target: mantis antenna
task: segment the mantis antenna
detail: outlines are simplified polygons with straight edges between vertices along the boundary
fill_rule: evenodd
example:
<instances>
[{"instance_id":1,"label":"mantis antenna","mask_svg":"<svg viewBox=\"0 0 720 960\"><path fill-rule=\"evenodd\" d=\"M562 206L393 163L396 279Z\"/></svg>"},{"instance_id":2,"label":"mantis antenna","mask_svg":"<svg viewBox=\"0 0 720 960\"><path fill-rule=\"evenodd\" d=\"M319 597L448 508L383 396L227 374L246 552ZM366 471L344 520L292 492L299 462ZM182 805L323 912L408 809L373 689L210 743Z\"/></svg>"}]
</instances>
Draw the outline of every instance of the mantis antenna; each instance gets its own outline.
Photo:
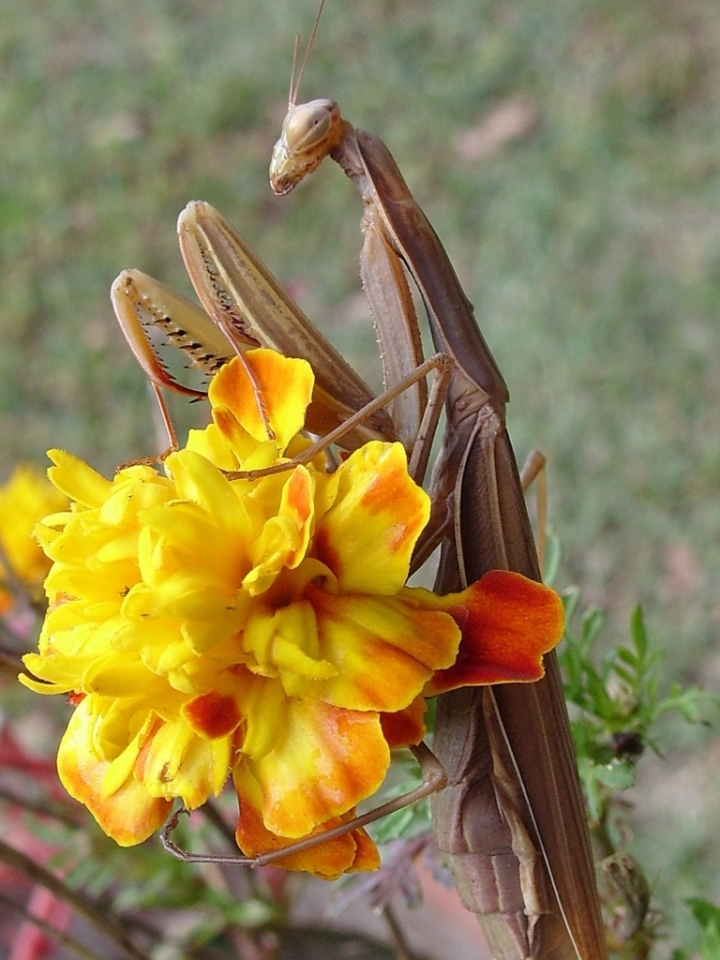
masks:
<instances>
[{"instance_id":1,"label":"mantis antenna","mask_svg":"<svg viewBox=\"0 0 720 960\"><path fill-rule=\"evenodd\" d=\"M325 0L321 0L304 56L304 57L295 81L295 71L297 60L297 56L299 37L295 36L295 42L288 103L290 109L296 105L300 86L317 32L320 20L323 10L325 4Z\"/></svg>"}]
</instances>

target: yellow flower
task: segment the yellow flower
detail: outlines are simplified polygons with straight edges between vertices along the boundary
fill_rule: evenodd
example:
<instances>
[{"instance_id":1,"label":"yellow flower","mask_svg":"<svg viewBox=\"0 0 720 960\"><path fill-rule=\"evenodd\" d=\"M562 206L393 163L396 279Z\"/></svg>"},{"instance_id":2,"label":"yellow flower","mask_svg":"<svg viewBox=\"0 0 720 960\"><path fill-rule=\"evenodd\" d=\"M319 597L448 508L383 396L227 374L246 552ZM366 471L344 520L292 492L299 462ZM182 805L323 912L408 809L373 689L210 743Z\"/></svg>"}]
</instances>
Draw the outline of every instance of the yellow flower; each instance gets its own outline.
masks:
<instances>
[{"instance_id":1,"label":"yellow flower","mask_svg":"<svg viewBox=\"0 0 720 960\"><path fill-rule=\"evenodd\" d=\"M210 388L214 424L191 435L187 447L167 457L164 477L146 465L126 468L110 482L67 453L51 451L53 483L74 501L71 510L39 525L38 536L53 565L45 583L50 603L37 654L27 655L24 663L39 680L22 680L39 693L69 693L77 705L59 750L58 769L66 789L89 808L104 830L120 844L140 843L164 822L176 797L192 810L220 791L231 773L240 804L237 844L252 856L351 819L356 804L375 793L389 768L390 748L416 742L423 736L422 696L463 684L467 669L452 673L462 637L469 641L462 661L476 672L471 682L540 677L542 654L556 644L563 629L559 600L551 591L509 574L495 574L511 620L533 620L510 637L521 641L508 655L508 631L484 638L482 623L489 623L486 579L463 594L446 597L404 587L413 548L429 516L429 497L410 479L402 446L373 442L356 451L331 475L319 462L256 478L228 479L224 471L256 469L283 462L308 443L299 433L314 381L308 364L260 349L221 368ZM279 864L332 878L347 870L375 868L378 852L363 830L280 860ZM272 438L256 401L261 395ZM520 600L513 605L513 584L518 580Z\"/></svg>"},{"instance_id":2,"label":"yellow flower","mask_svg":"<svg viewBox=\"0 0 720 960\"><path fill-rule=\"evenodd\" d=\"M42 472L28 465L18 465L7 482L0 489L0 550L9 570L0 561L0 613L13 606L12 593L3 586L11 572L32 594L39 591L43 579L50 567L50 562L40 547L33 533L37 523L50 513L67 507L67 498L50 484Z\"/></svg>"}]
</instances>

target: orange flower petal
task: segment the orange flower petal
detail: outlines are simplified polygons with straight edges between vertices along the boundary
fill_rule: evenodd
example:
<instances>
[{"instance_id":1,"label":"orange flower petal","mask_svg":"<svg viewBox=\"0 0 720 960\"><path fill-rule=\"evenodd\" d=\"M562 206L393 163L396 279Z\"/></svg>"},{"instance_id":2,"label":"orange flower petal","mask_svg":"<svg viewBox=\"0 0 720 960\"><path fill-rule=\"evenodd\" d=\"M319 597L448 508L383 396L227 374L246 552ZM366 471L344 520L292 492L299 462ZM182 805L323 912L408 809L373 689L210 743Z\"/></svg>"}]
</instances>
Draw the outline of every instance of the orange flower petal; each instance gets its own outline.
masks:
<instances>
[{"instance_id":1,"label":"orange flower petal","mask_svg":"<svg viewBox=\"0 0 720 960\"><path fill-rule=\"evenodd\" d=\"M411 590L398 597L378 597L328 594L308 584L306 596L312 604L317 618L320 657L337 667L337 675L317 683L317 695L326 702L357 710L374 710L390 712L405 708L420 693L435 671L454 663L460 640L457 625L450 616L437 610L428 610L417 604Z\"/></svg>"},{"instance_id":2,"label":"orange flower petal","mask_svg":"<svg viewBox=\"0 0 720 960\"><path fill-rule=\"evenodd\" d=\"M417 744L423 739L426 729L424 718L427 708L426 696L422 695L416 698L409 707L403 710L391 713L382 713L380 717L383 733L390 749L394 750Z\"/></svg>"},{"instance_id":3,"label":"orange flower petal","mask_svg":"<svg viewBox=\"0 0 720 960\"><path fill-rule=\"evenodd\" d=\"M279 450L284 451L291 439L303 428L305 412L311 398L314 379L311 367L306 361L287 358L271 350L259 349L244 354L244 363L237 357L222 367L209 386L209 398L213 407L228 408L240 423L257 441L262 442L268 439L266 428L257 402L256 391L262 398ZM244 364L249 368L255 383L248 377ZM223 425L218 422L218 427L223 431Z\"/></svg>"},{"instance_id":4,"label":"orange flower petal","mask_svg":"<svg viewBox=\"0 0 720 960\"><path fill-rule=\"evenodd\" d=\"M280 858L271 865L282 869L307 872L322 879L334 880L346 872L377 869L381 863L377 848L364 829L360 828L306 850ZM259 785L245 765L237 765L234 772L235 787L240 801L240 811L236 834L236 842L245 855L252 857L280 850L293 842L270 831L264 826L261 811L261 793ZM315 836L352 819L355 810L351 810L341 818L337 817L317 826L309 835Z\"/></svg>"},{"instance_id":5,"label":"orange flower petal","mask_svg":"<svg viewBox=\"0 0 720 960\"><path fill-rule=\"evenodd\" d=\"M412 552L419 535L429 519L430 505L429 496L409 477L405 452L402 445L370 442L352 454L337 472L338 484L335 502L319 522L315 537L315 555L337 575L342 592L389 596L396 594L406 582Z\"/></svg>"},{"instance_id":6,"label":"orange flower petal","mask_svg":"<svg viewBox=\"0 0 720 960\"><path fill-rule=\"evenodd\" d=\"M426 696L432 696L458 687L505 682L528 682L540 679L544 674L542 656L554 647L562 638L564 627L564 612L561 599L554 591L519 574L498 570L491 571L462 593L438 597L430 593L425 599L433 606L440 606L456 620L462 631L462 640L457 660L450 668L437 672L424 691Z\"/></svg>"},{"instance_id":7,"label":"orange flower petal","mask_svg":"<svg viewBox=\"0 0 720 960\"><path fill-rule=\"evenodd\" d=\"M264 825L272 832L288 838L302 837L335 816L340 816L377 790L382 782L390 762L389 751L376 713L340 709L311 698L287 702L284 725L273 748L261 758L249 762L251 771L260 785Z\"/></svg>"},{"instance_id":8,"label":"orange flower petal","mask_svg":"<svg viewBox=\"0 0 720 960\"><path fill-rule=\"evenodd\" d=\"M142 842L160 828L169 815L173 801L151 797L145 788L131 776L127 777L119 788L108 796L103 788L111 762L97 759L92 748L91 735L92 720L88 708L89 698L85 698L75 709L59 747L57 763L60 780L69 794L87 807L103 831L121 846L129 846Z\"/></svg>"}]
</instances>

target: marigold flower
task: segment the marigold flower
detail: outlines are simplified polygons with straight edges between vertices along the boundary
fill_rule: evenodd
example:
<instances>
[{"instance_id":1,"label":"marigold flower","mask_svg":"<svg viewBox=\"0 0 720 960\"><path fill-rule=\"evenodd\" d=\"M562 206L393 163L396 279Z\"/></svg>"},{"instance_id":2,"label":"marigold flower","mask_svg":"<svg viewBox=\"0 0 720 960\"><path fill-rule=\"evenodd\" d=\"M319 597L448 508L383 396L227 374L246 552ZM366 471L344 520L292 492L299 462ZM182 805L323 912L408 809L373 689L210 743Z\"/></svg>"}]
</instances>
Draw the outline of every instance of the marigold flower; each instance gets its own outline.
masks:
<instances>
[{"instance_id":1,"label":"marigold flower","mask_svg":"<svg viewBox=\"0 0 720 960\"><path fill-rule=\"evenodd\" d=\"M50 562L40 547L34 533L35 525L51 512L65 508L67 504L67 498L50 484L44 474L32 466L22 464L17 466L6 483L0 487L0 549L2 557L0 564L0 614L13 606L12 592L4 586L10 573L14 575L32 595L40 591L42 582L50 567ZM3 560L10 569L4 569Z\"/></svg>"},{"instance_id":2,"label":"marigold flower","mask_svg":"<svg viewBox=\"0 0 720 960\"><path fill-rule=\"evenodd\" d=\"M77 705L59 749L58 770L67 791L88 807L105 831L123 846L143 841L164 822L176 797L192 810L220 792L230 773L241 805L237 841L248 856L272 850L351 819L357 803L376 792L388 769L391 748L420 741L424 695L470 683L541 677L541 657L562 634L562 609L555 593L514 575L497 573L461 594L447 597L404 587L413 548L429 516L429 496L410 479L402 445L373 442L356 451L332 474L319 462L252 479L229 479L223 471L258 469L285 461L309 442L299 435L314 384L310 365L259 349L246 355L274 436L270 438L244 366L236 359L221 369L210 386L213 423L165 460L163 477L147 465L125 468L110 482L69 454L51 450L50 478L73 502L69 512L53 515L37 528L40 541L53 565L45 583L50 605L37 653L24 658L37 680L21 678L38 693L70 693ZM378 850L361 828L277 863L331 879L348 870L376 868ZM501 596L510 631L488 610ZM463 639L462 667L454 669Z\"/></svg>"}]
</instances>

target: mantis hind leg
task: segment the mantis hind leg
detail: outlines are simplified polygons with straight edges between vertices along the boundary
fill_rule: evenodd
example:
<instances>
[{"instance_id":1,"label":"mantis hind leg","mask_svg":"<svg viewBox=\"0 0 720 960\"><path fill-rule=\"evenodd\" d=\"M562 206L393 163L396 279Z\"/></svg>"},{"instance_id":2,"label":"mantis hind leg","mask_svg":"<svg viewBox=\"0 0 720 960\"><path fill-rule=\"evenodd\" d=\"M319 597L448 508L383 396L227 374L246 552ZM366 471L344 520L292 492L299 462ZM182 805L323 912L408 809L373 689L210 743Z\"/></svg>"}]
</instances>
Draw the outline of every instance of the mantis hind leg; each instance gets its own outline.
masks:
<instances>
[{"instance_id":1,"label":"mantis hind leg","mask_svg":"<svg viewBox=\"0 0 720 960\"><path fill-rule=\"evenodd\" d=\"M537 481L536 490L536 540L538 560L541 575L544 575L545 557L547 542L547 474L546 469L547 459L540 451L531 450L528 454L520 472L520 477L523 493L527 493L533 482Z\"/></svg>"}]
</instances>

